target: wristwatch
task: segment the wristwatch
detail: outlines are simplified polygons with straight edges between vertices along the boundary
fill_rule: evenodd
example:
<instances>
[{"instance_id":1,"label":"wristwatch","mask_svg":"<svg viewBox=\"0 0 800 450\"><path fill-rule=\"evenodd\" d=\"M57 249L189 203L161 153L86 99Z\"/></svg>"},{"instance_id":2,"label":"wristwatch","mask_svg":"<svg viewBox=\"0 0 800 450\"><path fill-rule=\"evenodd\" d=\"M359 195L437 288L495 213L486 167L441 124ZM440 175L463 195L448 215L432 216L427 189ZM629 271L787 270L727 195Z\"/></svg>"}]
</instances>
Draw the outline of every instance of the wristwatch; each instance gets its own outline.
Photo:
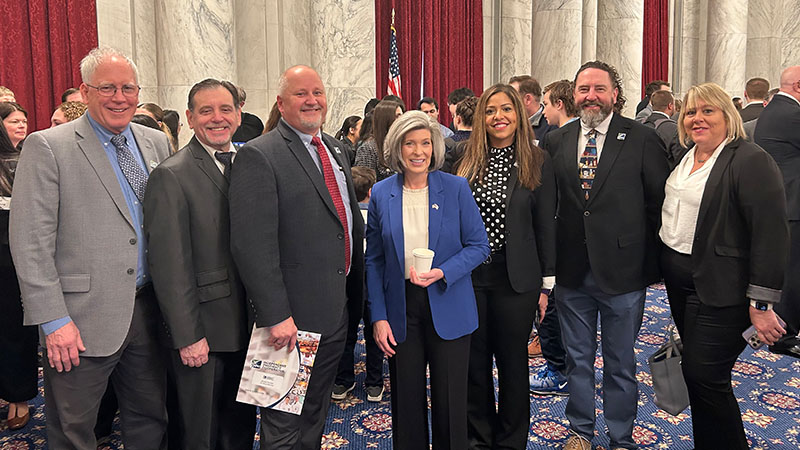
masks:
<instances>
[{"instance_id":1,"label":"wristwatch","mask_svg":"<svg viewBox=\"0 0 800 450\"><path fill-rule=\"evenodd\" d=\"M768 302L764 302L755 300L750 300L750 306L751 306L756 309L762 311L768 311L773 309L773 304Z\"/></svg>"}]
</instances>

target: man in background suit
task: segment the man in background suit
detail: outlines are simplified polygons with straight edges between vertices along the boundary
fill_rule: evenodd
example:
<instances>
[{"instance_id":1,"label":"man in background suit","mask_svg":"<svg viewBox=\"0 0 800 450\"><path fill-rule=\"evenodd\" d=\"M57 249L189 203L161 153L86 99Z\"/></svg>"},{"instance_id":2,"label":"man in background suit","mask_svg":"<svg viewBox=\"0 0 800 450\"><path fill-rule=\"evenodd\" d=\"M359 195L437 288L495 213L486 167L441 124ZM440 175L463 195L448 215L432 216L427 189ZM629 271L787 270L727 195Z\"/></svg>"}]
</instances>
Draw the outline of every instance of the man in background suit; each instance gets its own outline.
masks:
<instances>
[{"instance_id":1,"label":"man in background suit","mask_svg":"<svg viewBox=\"0 0 800 450\"><path fill-rule=\"evenodd\" d=\"M14 187L14 206L10 220L10 244L20 283L27 325L39 325L48 363L44 365L45 405L49 448L95 450L96 440L93 431L100 400L111 378L119 403L124 448L129 449L163 449L166 425L164 369L157 340L158 311L147 266L146 240L142 228L142 202L149 171L170 154L170 146L164 134L130 122L138 103L137 69L133 62L118 51L105 47L92 50L81 62L81 92L88 104L88 113L73 122L29 135L19 162Z\"/></svg>"},{"instance_id":2,"label":"man in background suit","mask_svg":"<svg viewBox=\"0 0 800 450\"><path fill-rule=\"evenodd\" d=\"M558 184L556 298L563 339L567 355L567 372L570 396L566 408L572 434L564 448L568 450L589 450L594 432L595 408L595 382L594 363L597 344L596 327L598 312L601 320L604 366L603 404L612 449L637 448L631 434L637 409L637 387L634 343L642 320L646 286L659 280L657 234L659 229L665 182L669 171L663 142L654 131L620 115L618 111L624 105L619 78L614 68L600 61L592 61L584 64L576 74L574 96L580 119L547 134L547 150L552 154Z\"/></svg>"},{"instance_id":3,"label":"man in background suit","mask_svg":"<svg viewBox=\"0 0 800 450\"><path fill-rule=\"evenodd\" d=\"M542 96L542 90L541 86L537 80L529 75L518 75L510 78L508 83L516 89L520 94L530 123L535 135L535 138L540 144L548 132L557 128L557 126L550 125L544 116L544 108L540 101Z\"/></svg>"},{"instance_id":4,"label":"man in background suit","mask_svg":"<svg viewBox=\"0 0 800 450\"><path fill-rule=\"evenodd\" d=\"M306 65L288 68L280 78L277 101L282 117L277 128L245 145L238 154L233 170L230 197L232 252L256 315L256 327L269 327L271 344L277 351L287 346L294 349L298 329L322 334L301 416L266 408L261 409L261 446L271 449L319 449L337 366L345 345L349 307L361 312L363 293L363 245L364 226L342 144L319 130L328 110L324 86L317 72Z\"/></svg>"},{"instance_id":5,"label":"man in background suit","mask_svg":"<svg viewBox=\"0 0 800 450\"><path fill-rule=\"evenodd\" d=\"M744 96L747 103L739 112L744 123L758 118L765 107L765 100L768 94L770 88L767 79L755 77L748 80L745 87Z\"/></svg>"},{"instance_id":6,"label":"man in background suit","mask_svg":"<svg viewBox=\"0 0 800 450\"><path fill-rule=\"evenodd\" d=\"M228 204L228 178L235 151L230 139L239 124L241 112L236 88L230 82L207 79L194 85L189 93L187 121L195 134L187 146L153 170L149 180L144 205L145 218L144 225L148 242L150 270L158 301L167 329L166 344L169 348L169 367L175 381L184 448L193 450L252 449L255 428L255 407L235 401L248 341L246 301L245 292L231 255Z\"/></svg>"},{"instance_id":7,"label":"man in background suit","mask_svg":"<svg viewBox=\"0 0 800 450\"><path fill-rule=\"evenodd\" d=\"M800 330L800 268L800 66L791 66L783 71L780 80L780 91L774 95L759 117L755 130L755 142L770 154L778 165L783 175L790 231L790 252L781 301L775 305L775 311L787 324L787 333L771 350L791 354L796 357L800 357L800 341L797 337Z\"/></svg>"}]
</instances>

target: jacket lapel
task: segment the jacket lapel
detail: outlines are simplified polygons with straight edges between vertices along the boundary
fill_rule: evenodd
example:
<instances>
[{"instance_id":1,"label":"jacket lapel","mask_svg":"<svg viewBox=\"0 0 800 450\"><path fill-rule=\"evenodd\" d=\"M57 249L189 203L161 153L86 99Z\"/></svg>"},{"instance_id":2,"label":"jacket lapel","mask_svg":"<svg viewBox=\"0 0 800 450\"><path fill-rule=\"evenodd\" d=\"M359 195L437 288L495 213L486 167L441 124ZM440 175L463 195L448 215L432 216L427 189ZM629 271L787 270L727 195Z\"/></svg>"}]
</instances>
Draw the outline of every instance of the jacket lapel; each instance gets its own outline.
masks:
<instances>
[{"instance_id":1,"label":"jacket lapel","mask_svg":"<svg viewBox=\"0 0 800 450\"><path fill-rule=\"evenodd\" d=\"M229 184L225 177L220 171L218 167L209 154L195 136L193 137L189 144L189 149L193 156L199 168L213 183L222 193L227 199Z\"/></svg>"},{"instance_id":2,"label":"jacket lapel","mask_svg":"<svg viewBox=\"0 0 800 450\"><path fill-rule=\"evenodd\" d=\"M88 118L86 115L76 120L80 122L76 124L75 132L77 144L95 171L104 187L120 212L129 224L134 227L133 221L118 180L107 155L90 124Z\"/></svg>"},{"instance_id":3,"label":"jacket lapel","mask_svg":"<svg viewBox=\"0 0 800 450\"><path fill-rule=\"evenodd\" d=\"M145 169L148 174L158 165L159 159L156 153L154 143L140 132L138 126L131 125L131 131L133 134L140 152L142 155L144 163L146 167Z\"/></svg>"},{"instance_id":4,"label":"jacket lapel","mask_svg":"<svg viewBox=\"0 0 800 450\"><path fill-rule=\"evenodd\" d=\"M396 182L392 185L390 192L389 219L392 238L395 248L400 268L404 271L405 265L405 255L403 226L402 203L402 188L404 179L401 173L395 179Z\"/></svg>"},{"instance_id":5,"label":"jacket lapel","mask_svg":"<svg viewBox=\"0 0 800 450\"><path fill-rule=\"evenodd\" d=\"M441 228L442 216L445 206L444 187L441 178L441 172L435 171L428 174L429 196L429 204L428 215L429 213L428 248L431 249L436 248Z\"/></svg>"},{"instance_id":6,"label":"jacket lapel","mask_svg":"<svg viewBox=\"0 0 800 450\"><path fill-rule=\"evenodd\" d=\"M738 139L726 145L720 153L710 173L705 186L699 209L695 230L696 236L698 230L701 230L713 197L721 181L723 175L729 166L735 152L739 145L740 140Z\"/></svg>"},{"instance_id":7,"label":"jacket lapel","mask_svg":"<svg viewBox=\"0 0 800 450\"><path fill-rule=\"evenodd\" d=\"M506 210L508 210L511 198L517 183L518 179L518 162L515 158L511 168L510 168L508 181L507 182L506 192L506 196L504 201Z\"/></svg>"},{"instance_id":8,"label":"jacket lapel","mask_svg":"<svg viewBox=\"0 0 800 450\"><path fill-rule=\"evenodd\" d=\"M629 131L630 125L626 123L620 123L619 116L615 113L610 123L598 164L587 204L591 204L593 200L598 194L609 174L625 142L625 136Z\"/></svg>"},{"instance_id":9,"label":"jacket lapel","mask_svg":"<svg viewBox=\"0 0 800 450\"><path fill-rule=\"evenodd\" d=\"M570 127L567 131L560 149L558 150L560 153L561 163L564 164L569 182L567 183L570 188L568 189L581 205L585 202L583 192L580 186L580 182L578 166L578 153L579 137L581 129L579 119L565 126Z\"/></svg>"},{"instance_id":10,"label":"jacket lapel","mask_svg":"<svg viewBox=\"0 0 800 450\"><path fill-rule=\"evenodd\" d=\"M322 199L333 215L338 218L338 216L330 194L325 183L324 178L301 139L292 129L282 122L280 122L278 128L279 132L286 141L289 148L304 170Z\"/></svg>"}]
</instances>

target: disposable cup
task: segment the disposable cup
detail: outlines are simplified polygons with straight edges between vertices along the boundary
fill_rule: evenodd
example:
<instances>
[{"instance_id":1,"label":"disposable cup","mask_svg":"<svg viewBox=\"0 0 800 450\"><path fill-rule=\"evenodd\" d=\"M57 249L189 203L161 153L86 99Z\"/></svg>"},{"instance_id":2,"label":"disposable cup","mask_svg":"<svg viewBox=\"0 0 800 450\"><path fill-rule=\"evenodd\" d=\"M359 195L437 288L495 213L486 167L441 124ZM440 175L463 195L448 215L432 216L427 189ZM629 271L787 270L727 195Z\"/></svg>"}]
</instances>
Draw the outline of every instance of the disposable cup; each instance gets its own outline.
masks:
<instances>
[{"instance_id":1,"label":"disposable cup","mask_svg":"<svg viewBox=\"0 0 800 450\"><path fill-rule=\"evenodd\" d=\"M432 250L426 248L416 248L412 250L413 260L413 266L418 274L430 272L431 268L432 262L435 254Z\"/></svg>"}]
</instances>

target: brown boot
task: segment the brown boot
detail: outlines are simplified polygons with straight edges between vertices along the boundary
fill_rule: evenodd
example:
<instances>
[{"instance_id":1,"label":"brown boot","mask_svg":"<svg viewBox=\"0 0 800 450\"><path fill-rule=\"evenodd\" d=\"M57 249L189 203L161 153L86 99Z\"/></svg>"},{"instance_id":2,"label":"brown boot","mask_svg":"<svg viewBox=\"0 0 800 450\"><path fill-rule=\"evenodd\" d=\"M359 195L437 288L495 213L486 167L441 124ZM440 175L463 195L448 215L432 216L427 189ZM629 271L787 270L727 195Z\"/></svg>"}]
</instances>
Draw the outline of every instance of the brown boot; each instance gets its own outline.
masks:
<instances>
[{"instance_id":1,"label":"brown boot","mask_svg":"<svg viewBox=\"0 0 800 450\"><path fill-rule=\"evenodd\" d=\"M531 358L538 357L542 356L542 353L539 335L535 335L529 343L527 348L528 350L528 357Z\"/></svg>"}]
</instances>

